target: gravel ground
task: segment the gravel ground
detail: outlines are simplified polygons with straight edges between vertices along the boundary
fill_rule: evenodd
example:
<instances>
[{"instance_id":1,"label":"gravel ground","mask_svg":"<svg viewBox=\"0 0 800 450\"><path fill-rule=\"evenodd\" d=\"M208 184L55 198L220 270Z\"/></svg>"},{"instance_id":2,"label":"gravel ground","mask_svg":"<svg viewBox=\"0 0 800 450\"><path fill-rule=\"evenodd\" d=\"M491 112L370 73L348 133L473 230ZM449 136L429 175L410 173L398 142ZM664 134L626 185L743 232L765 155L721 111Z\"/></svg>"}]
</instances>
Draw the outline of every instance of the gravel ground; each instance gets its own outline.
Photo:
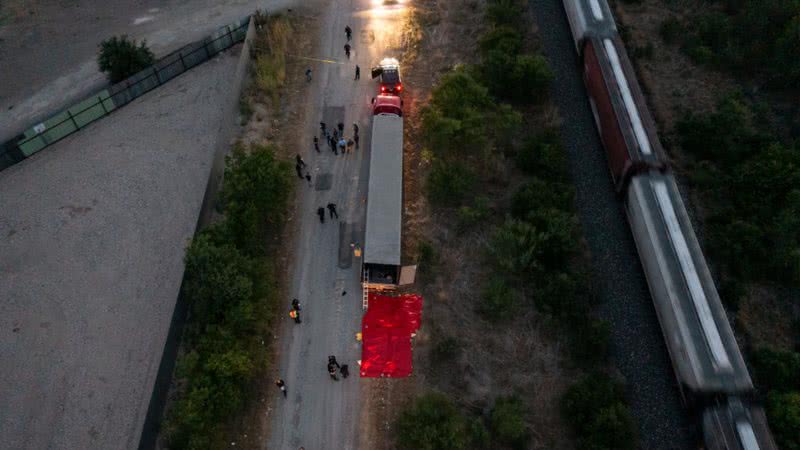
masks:
<instances>
[{"instance_id":1,"label":"gravel ground","mask_svg":"<svg viewBox=\"0 0 800 450\"><path fill-rule=\"evenodd\" d=\"M5 335L0 342L0 449L136 449L184 269L182 261L185 245L194 232L215 150L222 144L218 138L223 120L236 112L231 86L239 54L234 50L204 64L109 116L0 174L0 331Z\"/></svg>"},{"instance_id":2,"label":"gravel ground","mask_svg":"<svg viewBox=\"0 0 800 450\"><path fill-rule=\"evenodd\" d=\"M639 259L621 203L614 194L605 155L594 123L582 80L573 42L561 1L554 0L531 0L531 7L539 27L544 52L556 75L553 87L553 95L562 116L562 139L569 156L571 172L575 181L578 215L585 232L591 253L596 289L604 302L599 314L612 324L611 346L612 360L625 379L628 398L634 416L638 422L642 449L689 449L697 435L696 427L688 420L688 412L682 407L679 392Z\"/></svg>"},{"instance_id":3,"label":"gravel ground","mask_svg":"<svg viewBox=\"0 0 800 450\"><path fill-rule=\"evenodd\" d=\"M0 4L0 63L4 70L0 70L0 141L4 141L40 120L68 106L106 84L105 77L98 70L95 59L99 43L110 36L126 34L136 39L145 39L158 57L208 35L215 30L251 13L257 8L276 10L289 6L294 0L79 0L68 1L37 0L3 0Z\"/></svg>"}]
</instances>

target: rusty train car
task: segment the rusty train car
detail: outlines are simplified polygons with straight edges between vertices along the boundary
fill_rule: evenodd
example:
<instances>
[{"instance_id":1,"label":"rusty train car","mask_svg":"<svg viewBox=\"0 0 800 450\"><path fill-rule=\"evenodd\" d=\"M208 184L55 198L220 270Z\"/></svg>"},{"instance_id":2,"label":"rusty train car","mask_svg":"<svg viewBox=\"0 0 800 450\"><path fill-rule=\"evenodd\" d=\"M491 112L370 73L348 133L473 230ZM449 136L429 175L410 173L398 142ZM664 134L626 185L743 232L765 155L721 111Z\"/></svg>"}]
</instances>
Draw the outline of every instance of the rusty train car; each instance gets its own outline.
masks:
<instances>
[{"instance_id":1,"label":"rusty train car","mask_svg":"<svg viewBox=\"0 0 800 450\"><path fill-rule=\"evenodd\" d=\"M656 128L606 0L562 0L570 26L595 122L605 150L613 184L624 206L672 364L685 404L699 413L702 431L702 448L717 450L773 450L777 448L771 436L763 410L752 402L754 387L723 307L658 136Z\"/></svg>"}]
</instances>

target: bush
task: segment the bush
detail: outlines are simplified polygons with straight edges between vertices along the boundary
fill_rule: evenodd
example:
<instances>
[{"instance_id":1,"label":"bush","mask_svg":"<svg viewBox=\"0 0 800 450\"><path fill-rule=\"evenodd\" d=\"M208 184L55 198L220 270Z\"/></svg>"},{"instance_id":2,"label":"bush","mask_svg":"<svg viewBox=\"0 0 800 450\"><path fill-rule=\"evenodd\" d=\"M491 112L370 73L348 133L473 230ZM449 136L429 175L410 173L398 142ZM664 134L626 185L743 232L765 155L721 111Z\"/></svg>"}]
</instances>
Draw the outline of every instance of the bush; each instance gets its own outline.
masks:
<instances>
[{"instance_id":1,"label":"bush","mask_svg":"<svg viewBox=\"0 0 800 450\"><path fill-rule=\"evenodd\" d=\"M522 102L533 103L540 101L546 97L549 86L554 76L545 57L539 54L533 55L521 55L516 58L511 74L511 87L517 91L513 98Z\"/></svg>"},{"instance_id":2,"label":"bush","mask_svg":"<svg viewBox=\"0 0 800 450\"><path fill-rule=\"evenodd\" d=\"M418 258L418 263L424 270L428 270L434 267L438 264L438 253L431 242L426 240L422 240L417 244Z\"/></svg>"},{"instance_id":3,"label":"bush","mask_svg":"<svg viewBox=\"0 0 800 450\"><path fill-rule=\"evenodd\" d=\"M566 181L568 177L566 154L562 146L556 129L550 129L526 139L517 153L516 160L517 166L526 173L531 174L548 181Z\"/></svg>"},{"instance_id":4,"label":"bush","mask_svg":"<svg viewBox=\"0 0 800 450\"><path fill-rule=\"evenodd\" d=\"M417 398L413 405L401 413L397 423L397 437L398 443L401 448L412 450L456 450L466 448L466 424L464 419L450 400L441 394L435 393L430 393Z\"/></svg>"},{"instance_id":5,"label":"bush","mask_svg":"<svg viewBox=\"0 0 800 450\"><path fill-rule=\"evenodd\" d=\"M491 412L491 428L497 440L515 449L525 449L530 438L530 434L524 419L526 413L525 408L521 400L517 397L513 396L501 397L497 399L494 407Z\"/></svg>"},{"instance_id":6,"label":"bush","mask_svg":"<svg viewBox=\"0 0 800 450\"><path fill-rule=\"evenodd\" d=\"M524 13L522 5L518 0L491 0L486 8L486 19L496 26L509 26L520 30L524 25Z\"/></svg>"},{"instance_id":7,"label":"bush","mask_svg":"<svg viewBox=\"0 0 800 450\"><path fill-rule=\"evenodd\" d=\"M500 26L490 30L481 36L479 43L479 49L484 57L488 55L490 51L497 50L504 54L515 55L521 51L523 38L521 33L517 30L508 26Z\"/></svg>"},{"instance_id":8,"label":"bush","mask_svg":"<svg viewBox=\"0 0 800 450\"><path fill-rule=\"evenodd\" d=\"M481 302L478 309L482 316L489 320L496 321L509 319L514 316L518 303L517 294L502 278L494 277L487 282L483 287L481 293Z\"/></svg>"},{"instance_id":9,"label":"bush","mask_svg":"<svg viewBox=\"0 0 800 450\"><path fill-rule=\"evenodd\" d=\"M438 160L433 164L426 183L426 189L428 197L433 204L444 206L455 206L459 205L467 194L472 191L475 180L475 176L472 172L465 164L458 162L447 164L442 161Z\"/></svg>"},{"instance_id":10,"label":"bush","mask_svg":"<svg viewBox=\"0 0 800 450\"><path fill-rule=\"evenodd\" d=\"M479 417L469 423L469 432L471 445L470 449L479 450L489 449L491 444L491 437L483 422Z\"/></svg>"},{"instance_id":11,"label":"bush","mask_svg":"<svg viewBox=\"0 0 800 450\"><path fill-rule=\"evenodd\" d=\"M226 157L226 166L224 174L224 183L220 194L226 213L226 219L237 245L251 254L261 254L264 249L263 232L271 226L274 229L282 225L289 197L293 187L289 162L275 160L274 148L270 146L254 145L248 150L238 143L230 155Z\"/></svg>"},{"instance_id":12,"label":"bush","mask_svg":"<svg viewBox=\"0 0 800 450\"><path fill-rule=\"evenodd\" d=\"M97 59L100 70L106 73L109 79L112 83L117 83L142 70L152 65L155 61L155 57L153 53L147 46L145 41L138 43L124 35L113 37L103 41L100 45L100 51Z\"/></svg>"},{"instance_id":13,"label":"bush","mask_svg":"<svg viewBox=\"0 0 800 450\"><path fill-rule=\"evenodd\" d=\"M565 210L572 209L574 193L574 189L571 185L555 182L547 182L535 177L521 185L513 195L511 201L511 213L514 218L521 219L526 219L531 212L544 208L553 208Z\"/></svg>"},{"instance_id":14,"label":"bush","mask_svg":"<svg viewBox=\"0 0 800 450\"><path fill-rule=\"evenodd\" d=\"M458 209L457 216L457 228L459 232L463 232L482 222L486 221L490 214L490 211L487 198L482 196L475 198L475 206L462 206Z\"/></svg>"},{"instance_id":15,"label":"bush","mask_svg":"<svg viewBox=\"0 0 800 450\"><path fill-rule=\"evenodd\" d=\"M769 394L767 405L767 411L770 428L773 430L776 443L783 450L800 450L800 392L796 391L786 393L774 392Z\"/></svg>"},{"instance_id":16,"label":"bush","mask_svg":"<svg viewBox=\"0 0 800 450\"><path fill-rule=\"evenodd\" d=\"M575 318L570 324L569 334L570 352L572 359L579 365L585 367L590 367L604 363L607 359L609 351L610 331L610 325L607 321L590 319L585 313L583 316Z\"/></svg>"},{"instance_id":17,"label":"bush","mask_svg":"<svg viewBox=\"0 0 800 450\"><path fill-rule=\"evenodd\" d=\"M756 378L764 391L777 391L800 390L800 352L774 350L767 348L760 348L753 352L751 359Z\"/></svg>"},{"instance_id":18,"label":"bush","mask_svg":"<svg viewBox=\"0 0 800 450\"><path fill-rule=\"evenodd\" d=\"M596 450L624 450L637 448L637 442L633 426L633 420L625 403L622 385L610 379L606 374L594 373L584 377L569 388L562 399L562 412L566 421L570 424L578 439L578 447Z\"/></svg>"}]
</instances>

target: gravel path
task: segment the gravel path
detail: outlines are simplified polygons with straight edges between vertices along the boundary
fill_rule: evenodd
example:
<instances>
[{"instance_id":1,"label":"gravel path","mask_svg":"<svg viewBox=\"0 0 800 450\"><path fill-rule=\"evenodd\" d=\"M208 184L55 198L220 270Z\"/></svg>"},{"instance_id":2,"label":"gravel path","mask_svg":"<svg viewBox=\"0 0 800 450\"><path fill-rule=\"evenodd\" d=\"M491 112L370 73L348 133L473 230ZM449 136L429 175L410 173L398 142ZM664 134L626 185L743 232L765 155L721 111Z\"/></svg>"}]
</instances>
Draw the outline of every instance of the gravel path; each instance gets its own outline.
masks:
<instances>
[{"instance_id":1,"label":"gravel path","mask_svg":"<svg viewBox=\"0 0 800 450\"><path fill-rule=\"evenodd\" d=\"M340 0L325 4L321 11L324 18L320 28L319 58L337 60L336 64L313 63L314 78L310 85L312 101L298 143L302 143L301 154L310 167L316 181L330 176L330 189L311 188L301 182L295 226L297 230L294 246L294 262L291 268L291 295L299 298L303 307L301 324L295 324L286 316L279 344L281 348L280 375L288 384L288 399L276 396L271 414L271 437L263 447L272 450L295 450L303 445L306 449L355 449L358 442L361 380L359 374L360 345L355 339L362 318L360 276L361 260L353 257L349 244L354 241L363 242L371 126L370 101L377 91L377 83L370 79L369 68L385 56L399 55L400 20L397 13L369 0ZM332 127L341 120L345 123L345 136L351 136L353 123L358 121L361 148L346 156L335 156L322 142L320 155L313 150L312 136L319 131L320 119ZM326 371L327 355L335 355L340 364L349 364L351 377L332 381ZM340 219L321 223L314 211L332 201L337 203ZM344 55L345 25L353 28L353 53L349 62ZM353 81L355 63L361 67L361 81Z\"/></svg>"},{"instance_id":2,"label":"gravel path","mask_svg":"<svg viewBox=\"0 0 800 450\"><path fill-rule=\"evenodd\" d=\"M552 93L563 120L561 128L563 142L569 157L571 172L575 181L578 215L588 241L597 291L604 302L599 314L612 324L611 347L612 361L625 378L628 397L634 416L638 422L642 448L649 449L689 449L698 430L687 420L688 412L682 407L678 389L646 282L620 200L614 194L605 155L594 123L582 80L573 42L561 1L556 0L530 0L531 8L539 27L544 53L556 75Z\"/></svg>"},{"instance_id":3,"label":"gravel path","mask_svg":"<svg viewBox=\"0 0 800 450\"><path fill-rule=\"evenodd\" d=\"M195 229L215 150L228 142L219 142L221 124L237 113L237 102L231 86L240 53L233 49L177 78L170 83L0 174L0 332L0 437L0 449L137 449L183 273L184 249Z\"/></svg>"}]
</instances>

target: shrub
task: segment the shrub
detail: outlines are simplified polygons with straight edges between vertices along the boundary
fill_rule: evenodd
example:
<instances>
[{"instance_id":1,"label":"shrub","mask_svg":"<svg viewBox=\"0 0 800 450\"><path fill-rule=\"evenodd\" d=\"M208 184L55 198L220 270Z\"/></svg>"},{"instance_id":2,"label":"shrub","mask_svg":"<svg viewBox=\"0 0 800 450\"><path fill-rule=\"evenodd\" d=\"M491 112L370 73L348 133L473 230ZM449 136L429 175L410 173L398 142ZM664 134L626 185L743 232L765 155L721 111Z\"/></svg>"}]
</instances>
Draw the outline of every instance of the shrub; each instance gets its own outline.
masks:
<instances>
[{"instance_id":1,"label":"shrub","mask_svg":"<svg viewBox=\"0 0 800 450\"><path fill-rule=\"evenodd\" d=\"M283 224L288 199L293 187L290 166L287 162L276 160L271 146L254 145L248 150L238 143L230 155L226 157L225 180L220 194L226 213L226 219L232 235L236 240L238 246L252 254L259 254L264 250L263 240L260 233L270 226L275 228Z\"/></svg>"},{"instance_id":2,"label":"shrub","mask_svg":"<svg viewBox=\"0 0 800 450\"><path fill-rule=\"evenodd\" d=\"M466 448L466 425L464 419L450 400L441 394L435 393L430 393L417 398L413 405L401 413L397 423L397 441L401 448L412 450L456 450Z\"/></svg>"},{"instance_id":3,"label":"shrub","mask_svg":"<svg viewBox=\"0 0 800 450\"><path fill-rule=\"evenodd\" d=\"M622 386L603 373L594 373L584 377L568 389L562 399L562 412L566 421L570 424L578 439L578 447L596 450L624 450L637 448L637 443L633 425L633 420L624 401L624 394Z\"/></svg>"},{"instance_id":4,"label":"shrub","mask_svg":"<svg viewBox=\"0 0 800 450\"><path fill-rule=\"evenodd\" d=\"M431 242L426 240L422 240L417 244L418 258L418 264L425 270L429 270L426 268L431 268L435 267L438 263L438 253Z\"/></svg>"},{"instance_id":5,"label":"shrub","mask_svg":"<svg viewBox=\"0 0 800 450\"><path fill-rule=\"evenodd\" d=\"M786 450L800 450L800 392L796 391L785 393L773 392L768 395L767 410L768 418L770 426L774 433L776 442L779 448Z\"/></svg>"},{"instance_id":6,"label":"shrub","mask_svg":"<svg viewBox=\"0 0 800 450\"><path fill-rule=\"evenodd\" d=\"M480 418L476 418L469 423L469 433L471 445L471 448L475 450L481 450L490 448L491 442L491 436Z\"/></svg>"},{"instance_id":7,"label":"shrub","mask_svg":"<svg viewBox=\"0 0 800 450\"><path fill-rule=\"evenodd\" d=\"M518 29L524 27L524 12L521 3L517 0L491 0L486 8L486 17L488 21L496 26L509 26Z\"/></svg>"},{"instance_id":8,"label":"shrub","mask_svg":"<svg viewBox=\"0 0 800 450\"><path fill-rule=\"evenodd\" d=\"M518 397L512 396L498 398L492 411L490 420L492 431L497 440L515 449L525 449L530 438L529 431L525 423L524 417L526 413L525 408L522 402Z\"/></svg>"},{"instance_id":9,"label":"shrub","mask_svg":"<svg viewBox=\"0 0 800 450\"><path fill-rule=\"evenodd\" d=\"M568 178L566 154L563 149L558 135L556 129L549 129L525 140L522 146L517 152L516 161L518 167L526 173L534 175L545 180L564 181Z\"/></svg>"},{"instance_id":10,"label":"shrub","mask_svg":"<svg viewBox=\"0 0 800 450\"><path fill-rule=\"evenodd\" d=\"M462 206L458 209L457 216L457 227L458 231L463 232L484 221L489 217L490 211L487 198L482 196L475 198L475 206Z\"/></svg>"},{"instance_id":11,"label":"shrub","mask_svg":"<svg viewBox=\"0 0 800 450\"><path fill-rule=\"evenodd\" d=\"M479 43L479 48L483 56L485 56L494 49L504 54L515 55L521 51L522 47L522 34L514 28L507 26L500 26L490 30L481 36Z\"/></svg>"},{"instance_id":12,"label":"shrub","mask_svg":"<svg viewBox=\"0 0 800 450\"><path fill-rule=\"evenodd\" d=\"M436 160L433 164L426 183L426 191L431 202L437 205L448 206L455 206L461 203L466 194L472 191L475 180L474 174L465 164L458 162L447 164L440 160Z\"/></svg>"},{"instance_id":13,"label":"shrub","mask_svg":"<svg viewBox=\"0 0 800 450\"><path fill-rule=\"evenodd\" d=\"M145 41L138 43L124 35L113 37L103 41L100 45L100 51L97 59L100 70L106 73L112 83L117 83L142 70L152 65L155 61L155 57L153 53L147 46Z\"/></svg>"},{"instance_id":14,"label":"shrub","mask_svg":"<svg viewBox=\"0 0 800 450\"><path fill-rule=\"evenodd\" d=\"M570 354L573 360L578 364L585 367L591 367L606 361L609 353L610 329L610 325L607 321L590 319L585 312L583 316L578 316L569 323L569 332Z\"/></svg>"},{"instance_id":15,"label":"shrub","mask_svg":"<svg viewBox=\"0 0 800 450\"><path fill-rule=\"evenodd\" d=\"M513 316L518 305L517 293L501 278L495 277L487 282L483 287L481 293L481 302L478 309L482 316L490 320L496 321L509 319Z\"/></svg>"},{"instance_id":16,"label":"shrub","mask_svg":"<svg viewBox=\"0 0 800 450\"><path fill-rule=\"evenodd\" d=\"M574 189L571 185L555 182L547 182L535 177L521 185L513 195L511 201L511 213L514 218L521 219L525 219L532 212L544 208L553 208L565 210L571 209L574 195Z\"/></svg>"},{"instance_id":17,"label":"shrub","mask_svg":"<svg viewBox=\"0 0 800 450\"><path fill-rule=\"evenodd\" d=\"M800 390L800 353L789 351L783 351L766 348L761 348L752 353L751 359L754 369L756 378L764 391L773 391Z\"/></svg>"},{"instance_id":18,"label":"shrub","mask_svg":"<svg viewBox=\"0 0 800 450\"><path fill-rule=\"evenodd\" d=\"M539 54L533 55L521 55L516 58L511 74L511 87L517 92L513 98L525 102L531 103L539 101L546 97L547 91L554 76L545 57Z\"/></svg>"}]
</instances>

